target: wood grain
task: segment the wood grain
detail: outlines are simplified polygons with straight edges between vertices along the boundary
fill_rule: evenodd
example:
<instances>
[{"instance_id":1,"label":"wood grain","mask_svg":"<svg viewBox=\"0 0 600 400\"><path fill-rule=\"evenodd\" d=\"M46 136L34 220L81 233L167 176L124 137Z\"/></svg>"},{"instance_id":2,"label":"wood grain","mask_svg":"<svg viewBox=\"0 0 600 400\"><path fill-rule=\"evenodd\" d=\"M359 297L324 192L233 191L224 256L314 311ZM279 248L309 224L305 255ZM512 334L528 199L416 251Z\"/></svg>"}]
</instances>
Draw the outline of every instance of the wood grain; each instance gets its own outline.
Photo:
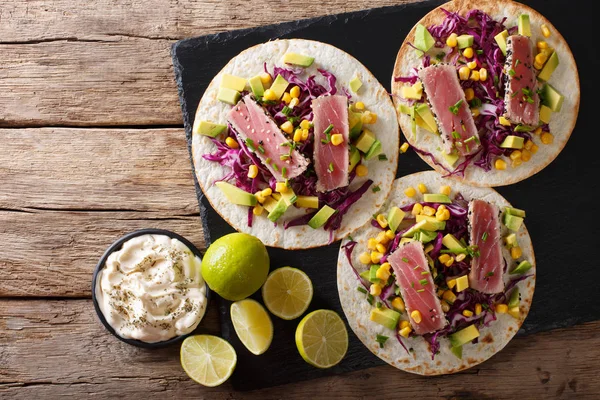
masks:
<instances>
[{"instance_id":1,"label":"wood grain","mask_svg":"<svg viewBox=\"0 0 600 400\"><path fill-rule=\"evenodd\" d=\"M426 378L402 372L387 366L257 391L249 394L234 392L228 384L213 389L201 387L187 378L179 363L177 346L156 351L138 349L118 341L101 326L89 300L41 301L0 300L0 397L24 399L93 394L103 397L144 398L152 399L178 396L189 398L279 398L298 399L330 397L332 393L341 398L362 398L366 395L379 398L418 398L504 399L527 398L595 398L600 391L596 368L600 363L600 321L528 337L515 339L502 351L490 360L461 374ZM204 331L215 333L217 328L217 315L213 311L201 325Z\"/></svg>"}]
</instances>

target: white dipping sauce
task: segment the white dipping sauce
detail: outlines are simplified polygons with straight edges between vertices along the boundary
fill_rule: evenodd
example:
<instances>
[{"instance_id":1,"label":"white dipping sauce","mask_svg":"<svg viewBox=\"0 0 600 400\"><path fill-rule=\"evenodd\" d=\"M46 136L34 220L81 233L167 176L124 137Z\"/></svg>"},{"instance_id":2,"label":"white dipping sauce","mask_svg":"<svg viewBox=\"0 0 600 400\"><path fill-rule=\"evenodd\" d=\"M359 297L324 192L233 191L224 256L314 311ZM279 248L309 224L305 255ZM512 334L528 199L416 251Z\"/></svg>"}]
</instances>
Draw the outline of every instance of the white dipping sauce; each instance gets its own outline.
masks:
<instances>
[{"instance_id":1,"label":"white dipping sauce","mask_svg":"<svg viewBox=\"0 0 600 400\"><path fill-rule=\"evenodd\" d=\"M205 314L207 302L205 283L201 275L201 260L182 242L164 235L153 235L149 234L132 238L123 244L122 249L110 254L103 269L98 273L95 291L97 302L106 320L119 336L151 343L163 341L192 332Z\"/></svg>"}]
</instances>

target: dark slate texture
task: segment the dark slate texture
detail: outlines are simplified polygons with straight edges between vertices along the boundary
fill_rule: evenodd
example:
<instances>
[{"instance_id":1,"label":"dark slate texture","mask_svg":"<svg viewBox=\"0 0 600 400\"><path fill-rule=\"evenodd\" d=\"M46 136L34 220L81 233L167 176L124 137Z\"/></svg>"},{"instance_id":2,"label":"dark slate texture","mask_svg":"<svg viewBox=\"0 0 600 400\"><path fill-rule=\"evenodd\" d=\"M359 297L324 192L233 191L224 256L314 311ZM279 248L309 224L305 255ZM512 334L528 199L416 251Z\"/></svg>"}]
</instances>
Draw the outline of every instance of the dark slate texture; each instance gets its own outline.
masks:
<instances>
[{"instance_id":1,"label":"dark slate texture","mask_svg":"<svg viewBox=\"0 0 600 400\"><path fill-rule=\"evenodd\" d=\"M534 244L538 269L537 283L532 310L518 336L591 321L600 318L597 284L600 277L600 268L594 234L598 210L593 196L598 191L599 171L597 112L591 108L599 103L591 98L598 87L598 61L597 46L589 45L594 36L588 31L593 24L591 13L564 13L564 2L536 0L525 2L544 14L559 29L570 45L578 65L582 90L581 108L576 128L566 147L556 160L538 174L520 183L497 190L517 207L527 210L526 223ZM173 45L172 56L189 147L194 112L207 85L228 60L246 48L275 38L303 38L327 42L348 52L365 64L388 90L397 50L411 27L426 13L442 2L427 1L422 3L354 12L181 40ZM275 335L270 349L262 356L254 356L244 348L235 335L229 317L229 302L220 299L222 336L233 344L238 354L238 365L230 381L237 390L248 390L277 385L382 365L382 361L370 353L349 330L350 344L347 355L339 365L328 370L318 370L305 363L297 352L294 339L295 328L299 320L283 321L273 316ZM291 251L269 248L272 269L287 265L301 268L312 278L315 292L309 311L321 308L333 309L342 314L337 293L335 271L339 242L326 247L302 251ZM234 230L213 210L196 182L200 211L207 243ZM430 169L413 151L400 156L398 176ZM260 300L260 292L253 296Z\"/></svg>"}]
</instances>

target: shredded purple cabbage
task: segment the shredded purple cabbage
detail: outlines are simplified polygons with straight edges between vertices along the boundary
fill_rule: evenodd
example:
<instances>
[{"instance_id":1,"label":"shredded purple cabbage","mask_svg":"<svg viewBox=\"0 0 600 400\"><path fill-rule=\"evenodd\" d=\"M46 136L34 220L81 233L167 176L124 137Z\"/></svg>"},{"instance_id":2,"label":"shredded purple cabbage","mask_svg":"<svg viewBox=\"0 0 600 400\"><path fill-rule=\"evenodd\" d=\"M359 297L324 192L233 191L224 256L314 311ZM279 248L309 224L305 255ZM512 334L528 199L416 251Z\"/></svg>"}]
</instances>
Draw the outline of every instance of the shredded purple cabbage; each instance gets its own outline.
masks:
<instances>
[{"instance_id":1,"label":"shredded purple cabbage","mask_svg":"<svg viewBox=\"0 0 600 400\"><path fill-rule=\"evenodd\" d=\"M353 265L351 256L354 249L357 243L358 242L352 241L350 241L341 247L344 249L348 262L361 285L367 290L369 290L369 287L364 281L356 269Z\"/></svg>"}]
</instances>

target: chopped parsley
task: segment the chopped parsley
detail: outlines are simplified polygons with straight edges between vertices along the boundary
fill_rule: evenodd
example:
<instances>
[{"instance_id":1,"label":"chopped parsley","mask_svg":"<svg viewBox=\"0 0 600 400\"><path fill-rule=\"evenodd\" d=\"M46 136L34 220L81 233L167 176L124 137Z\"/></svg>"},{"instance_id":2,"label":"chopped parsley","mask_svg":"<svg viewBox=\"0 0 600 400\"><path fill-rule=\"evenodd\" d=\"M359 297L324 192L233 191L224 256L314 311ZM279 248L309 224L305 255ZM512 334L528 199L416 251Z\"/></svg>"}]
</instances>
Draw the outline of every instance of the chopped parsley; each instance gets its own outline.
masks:
<instances>
[{"instance_id":1,"label":"chopped parsley","mask_svg":"<svg viewBox=\"0 0 600 400\"><path fill-rule=\"evenodd\" d=\"M426 290L424 289L420 289L415 292L421 293L419 292L423 292Z\"/></svg>"},{"instance_id":2,"label":"chopped parsley","mask_svg":"<svg viewBox=\"0 0 600 400\"><path fill-rule=\"evenodd\" d=\"M383 306L381 302L377 301L376 304L376 308L381 309L382 307Z\"/></svg>"},{"instance_id":3,"label":"chopped parsley","mask_svg":"<svg viewBox=\"0 0 600 400\"><path fill-rule=\"evenodd\" d=\"M449 109L454 115L458 115L458 113L459 109L463 102L462 98L461 100L460 98L454 105L449 107Z\"/></svg>"},{"instance_id":4,"label":"chopped parsley","mask_svg":"<svg viewBox=\"0 0 600 400\"><path fill-rule=\"evenodd\" d=\"M406 262L409 262L409 260L405 257L404 258L403 256L402 261Z\"/></svg>"},{"instance_id":5,"label":"chopped parsley","mask_svg":"<svg viewBox=\"0 0 600 400\"><path fill-rule=\"evenodd\" d=\"M458 139L460 139L460 134L456 131L452 131L452 133L451 133L453 137L453 138Z\"/></svg>"},{"instance_id":6,"label":"chopped parsley","mask_svg":"<svg viewBox=\"0 0 600 400\"><path fill-rule=\"evenodd\" d=\"M372 188L372 191L375 193L380 191L381 190L379 186L376 186Z\"/></svg>"},{"instance_id":7,"label":"chopped parsley","mask_svg":"<svg viewBox=\"0 0 600 400\"><path fill-rule=\"evenodd\" d=\"M420 273L422 274L420 275L427 275L431 273L428 271L424 271Z\"/></svg>"},{"instance_id":8,"label":"chopped parsley","mask_svg":"<svg viewBox=\"0 0 600 400\"><path fill-rule=\"evenodd\" d=\"M517 67L519 65L520 61L521 60L517 59L515 61L515 67Z\"/></svg>"},{"instance_id":9,"label":"chopped parsley","mask_svg":"<svg viewBox=\"0 0 600 400\"><path fill-rule=\"evenodd\" d=\"M331 124L324 130L326 131L323 132L326 137L326 139L321 139L321 141L323 144L327 144L331 142L331 131L333 130L334 126L335 125Z\"/></svg>"},{"instance_id":10,"label":"chopped parsley","mask_svg":"<svg viewBox=\"0 0 600 400\"><path fill-rule=\"evenodd\" d=\"M347 238L349 241L354 241L352 236L350 235L348 235Z\"/></svg>"},{"instance_id":11,"label":"chopped parsley","mask_svg":"<svg viewBox=\"0 0 600 400\"><path fill-rule=\"evenodd\" d=\"M334 167L332 162L331 161L328 167L328 169L331 173L332 172L334 171Z\"/></svg>"},{"instance_id":12,"label":"chopped parsley","mask_svg":"<svg viewBox=\"0 0 600 400\"><path fill-rule=\"evenodd\" d=\"M494 276L494 272L492 271L491 271L485 274L487 275L484 276L489 277Z\"/></svg>"},{"instance_id":13,"label":"chopped parsley","mask_svg":"<svg viewBox=\"0 0 600 400\"><path fill-rule=\"evenodd\" d=\"M380 154L378 157L379 160L382 161L386 161L388 160L386 154Z\"/></svg>"},{"instance_id":14,"label":"chopped parsley","mask_svg":"<svg viewBox=\"0 0 600 400\"><path fill-rule=\"evenodd\" d=\"M487 240L488 234L487 232L484 232L481 238L483 242L484 241L485 242Z\"/></svg>"},{"instance_id":15,"label":"chopped parsley","mask_svg":"<svg viewBox=\"0 0 600 400\"><path fill-rule=\"evenodd\" d=\"M292 109L290 107L286 106L285 105L281 111L286 117L291 113Z\"/></svg>"},{"instance_id":16,"label":"chopped parsley","mask_svg":"<svg viewBox=\"0 0 600 400\"><path fill-rule=\"evenodd\" d=\"M419 279L419 283L423 286L426 286L428 283L427 279L422 279L420 281Z\"/></svg>"},{"instance_id":17,"label":"chopped parsley","mask_svg":"<svg viewBox=\"0 0 600 400\"><path fill-rule=\"evenodd\" d=\"M258 148L259 152L263 154L265 153L265 150L263 146L261 145L259 145Z\"/></svg>"},{"instance_id":18,"label":"chopped parsley","mask_svg":"<svg viewBox=\"0 0 600 400\"><path fill-rule=\"evenodd\" d=\"M358 291L364 294L367 294L367 290L362 287L358 286L357 288L357 292Z\"/></svg>"},{"instance_id":19,"label":"chopped parsley","mask_svg":"<svg viewBox=\"0 0 600 400\"><path fill-rule=\"evenodd\" d=\"M284 161L289 159L291 157L287 154L282 155L280 156L280 160Z\"/></svg>"},{"instance_id":20,"label":"chopped parsley","mask_svg":"<svg viewBox=\"0 0 600 400\"><path fill-rule=\"evenodd\" d=\"M373 306L373 302L374 298L372 294L371 296L370 292L367 296L367 300L371 306L372 304Z\"/></svg>"},{"instance_id":21,"label":"chopped parsley","mask_svg":"<svg viewBox=\"0 0 600 400\"><path fill-rule=\"evenodd\" d=\"M286 178L287 173L287 169L288 168L284 167L282 169L282 177L285 178Z\"/></svg>"},{"instance_id":22,"label":"chopped parsley","mask_svg":"<svg viewBox=\"0 0 600 400\"><path fill-rule=\"evenodd\" d=\"M514 69L510 69L508 72L508 74L512 77L513 77L517 74L516 73Z\"/></svg>"},{"instance_id":23,"label":"chopped parsley","mask_svg":"<svg viewBox=\"0 0 600 400\"><path fill-rule=\"evenodd\" d=\"M484 53L483 50L479 49L478 50L477 48L476 53L481 55L482 54Z\"/></svg>"},{"instance_id":24,"label":"chopped parsley","mask_svg":"<svg viewBox=\"0 0 600 400\"><path fill-rule=\"evenodd\" d=\"M469 104L470 104L471 107L476 108L481 106L482 105L482 101L478 98L476 97L472 99Z\"/></svg>"},{"instance_id":25,"label":"chopped parsley","mask_svg":"<svg viewBox=\"0 0 600 400\"><path fill-rule=\"evenodd\" d=\"M399 286L396 285L394 289L394 291L395 295L400 296L400 290Z\"/></svg>"},{"instance_id":26,"label":"chopped parsley","mask_svg":"<svg viewBox=\"0 0 600 400\"><path fill-rule=\"evenodd\" d=\"M389 338L389 337L377 334L376 338L376 342L379 343L380 348L383 348L384 346L384 345Z\"/></svg>"},{"instance_id":27,"label":"chopped parsley","mask_svg":"<svg viewBox=\"0 0 600 400\"><path fill-rule=\"evenodd\" d=\"M246 144L248 148L252 151L256 151L256 149L253 140L249 138L248 137L245 141Z\"/></svg>"},{"instance_id":28,"label":"chopped parsley","mask_svg":"<svg viewBox=\"0 0 600 400\"><path fill-rule=\"evenodd\" d=\"M439 61L442 61L446 54L444 53L446 52L441 52L436 55L436 59Z\"/></svg>"}]
</instances>

